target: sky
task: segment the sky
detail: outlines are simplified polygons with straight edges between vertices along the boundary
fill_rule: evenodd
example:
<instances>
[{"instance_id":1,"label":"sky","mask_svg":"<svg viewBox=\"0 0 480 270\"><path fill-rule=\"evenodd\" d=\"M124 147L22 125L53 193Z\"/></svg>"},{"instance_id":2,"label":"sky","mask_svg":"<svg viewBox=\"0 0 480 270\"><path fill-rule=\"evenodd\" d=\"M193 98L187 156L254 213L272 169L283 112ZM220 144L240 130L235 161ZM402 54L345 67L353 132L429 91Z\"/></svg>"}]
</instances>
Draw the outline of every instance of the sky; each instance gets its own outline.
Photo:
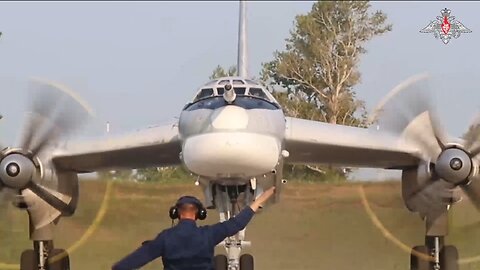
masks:
<instances>
[{"instance_id":1,"label":"sky","mask_svg":"<svg viewBox=\"0 0 480 270\"><path fill-rule=\"evenodd\" d=\"M3 34L0 38L0 112L4 117L0 122L0 143L11 144L17 141L26 108L26 86L30 77L40 77L62 82L75 90L95 110L95 117L85 129L85 134L93 136L104 132L106 122L110 121L112 132L125 132L168 122L180 114L181 109L195 94L217 65L228 66L235 64L237 55L238 2L161 2L0 2L0 30ZM363 55L359 66L362 76L361 83L355 87L358 97L366 102L368 109L372 109L395 85L415 74L428 72L435 78L432 84L435 100L445 127L454 136L462 135L477 112L480 104L480 64L476 50L480 44L480 22L477 18L480 2L372 2L372 10L383 10L394 27L391 32L375 38L366 44L367 54ZM261 64L272 59L275 50L283 50L296 16L311 10L312 2L301 1L249 2L247 7L248 19L249 73L256 76L261 69ZM446 7L451 9L454 16L473 32L463 35L446 45L432 35L419 32Z\"/></svg>"}]
</instances>

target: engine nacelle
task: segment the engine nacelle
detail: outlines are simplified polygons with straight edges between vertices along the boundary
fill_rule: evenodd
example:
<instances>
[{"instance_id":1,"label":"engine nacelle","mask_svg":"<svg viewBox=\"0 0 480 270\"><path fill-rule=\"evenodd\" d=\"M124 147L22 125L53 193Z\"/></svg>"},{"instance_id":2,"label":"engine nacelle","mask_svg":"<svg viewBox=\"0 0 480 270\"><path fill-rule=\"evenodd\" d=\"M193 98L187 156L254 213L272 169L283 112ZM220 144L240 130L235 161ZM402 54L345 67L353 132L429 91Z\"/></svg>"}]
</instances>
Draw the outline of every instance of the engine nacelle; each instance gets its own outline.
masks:
<instances>
[{"instance_id":1,"label":"engine nacelle","mask_svg":"<svg viewBox=\"0 0 480 270\"><path fill-rule=\"evenodd\" d=\"M429 162L421 162L417 168L408 169L402 171L402 197L407 208L409 210L416 213L416 203L412 199L417 192L431 179L432 175L432 167Z\"/></svg>"},{"instance_id":2,"label":"engine nacelle","mask_svg":"<svg viewBox=\"0 0 480 270\"><path fill-rule=\"evenodd\" d=\"M436 217L448 210L449 206L461 200L460 199L459 187L453 183L439 178L437 173L433 171L434 165L423 161L418 167L402 171L402 196L406 206L410 211L419 213L422 218L427 217L435 218Z\"/></svg>"}]
</instances>

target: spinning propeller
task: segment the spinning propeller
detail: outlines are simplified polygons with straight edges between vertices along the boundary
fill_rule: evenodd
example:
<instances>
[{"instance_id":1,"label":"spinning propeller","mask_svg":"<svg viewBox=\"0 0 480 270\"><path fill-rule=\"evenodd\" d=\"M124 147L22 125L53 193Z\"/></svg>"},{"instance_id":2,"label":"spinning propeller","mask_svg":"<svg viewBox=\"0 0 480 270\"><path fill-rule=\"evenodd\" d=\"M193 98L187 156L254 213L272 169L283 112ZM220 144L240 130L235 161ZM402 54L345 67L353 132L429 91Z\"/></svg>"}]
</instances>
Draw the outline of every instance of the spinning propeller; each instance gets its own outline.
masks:
<instances>
[{"instance_id":1,"label":"spinning propeller","mask_svg":"<svg viewBox=\"0 0 480 270\"><path fill-rule=\"evenodd\" d=\"M446 200L451 196L454 188L461 187L479 211L480 209L480 176L478 172L478 159L480 152L480 123L472 125L469 135L463 140L454 139L449 137L441 126L436 112L430 102L428 90L427 76L421 75L412 78L397 86L379 105L377 111L381 116L378 120L378 125L380 129L400 135L409 143L413 144L419 149L418 156L425 163L418 166L426 172L415 193L431 199L436 196ZM443 204L448 204L452 201L444 201ZM442 192L445 194L437 194Z\"/></svg>"},{"instance_id":2,"label":"spinning propeller","mask_svg":"<svg viewBox=\"0 0 480 270\"><path fill-rule=\"evenodd\" d=\"M1 147L0 158L0 189L10 189L21 194L27 206L31 203L38 201L38 197L61 213L69 213L73 211L68 204L72 199L71 197L46 187L40 184L46 178L45 173L51 165L44 157L51 153L44 150L52 150L57 147L59 142L82 124L91 113L91 109L76 94L66 87L53 82L36 79L30 85L30 113L23 127L23 135L18 148L9 148Z\"/></svg>"}]
</instances>

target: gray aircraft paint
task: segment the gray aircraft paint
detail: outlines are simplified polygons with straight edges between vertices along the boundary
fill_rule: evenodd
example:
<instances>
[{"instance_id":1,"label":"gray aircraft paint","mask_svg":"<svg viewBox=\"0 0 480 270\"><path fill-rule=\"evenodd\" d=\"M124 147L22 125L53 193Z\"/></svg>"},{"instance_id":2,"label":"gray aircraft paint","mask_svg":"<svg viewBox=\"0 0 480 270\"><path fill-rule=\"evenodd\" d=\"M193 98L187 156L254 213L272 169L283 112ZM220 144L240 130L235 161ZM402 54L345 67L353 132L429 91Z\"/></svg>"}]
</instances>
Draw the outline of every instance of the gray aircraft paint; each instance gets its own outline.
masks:
<instances>
[{"instance_id":1,"label":"gray aircraft paint","mask_svg":"<svg viewBox=\"0 0 480 270\"><path fill-rule=\"evenodd\" d=\"M227 129L215 128L212 124L216 117L225 107L222 107L214 110L208 109L201 109L193 111L182 111L179 121L179 130L180 138L183 140L196 135L215 132L249 132L257 134L271 135L282 141L285 133L285 118L283 113L280 109L278 110L254 109L246 110L242 108L246 112L248 119L247 127L231 130L233 129ZM229 106L236 106L234 105L226 105Z\"/></svg>"},{"instance_id":2,"label":"gray aircraft paint","mask_svg":"<svg viewBox=\"0 0 480 270\"><path fill-rule=\"evenodd\" d=\"M187 105L182 112L179 119L179 137L182 142L182 161L191 171L201 176L220 179L229 178L243 178L243 181L247 181L254 176L271 172L278 164L285 134L286 122L283 112L273 96L260 85L252 82L245 81L239 78L229 77L210 82L200 89L199 93L206 88L216 89L211 96L197 100ZM236 100L230 105L223 97L219 95L217 89L226 86L220 83L226 80L233 82L237 80L242 80L242 84L233 84L233 87L245 88L246 95L237 95ZM261 89L264 94L263 98L253 96L250 92L251 88ZM236 156L237 160L232 159L228 151L236 149L241 151ZM238 168L231 172L224 170L235 163ZM206 156L213 154L210 158L197 159L199 152ZM212 147L220 151L215 155L211 151ZM215 166L214 162L218 157L219 166ZM247 155L243 150L247 150L254 154ZM234 148L241 144L240 149ZM204 169L209 166L209 170ZM242 169L246 173L241 173Z\"/></svg>"}]
</instances>

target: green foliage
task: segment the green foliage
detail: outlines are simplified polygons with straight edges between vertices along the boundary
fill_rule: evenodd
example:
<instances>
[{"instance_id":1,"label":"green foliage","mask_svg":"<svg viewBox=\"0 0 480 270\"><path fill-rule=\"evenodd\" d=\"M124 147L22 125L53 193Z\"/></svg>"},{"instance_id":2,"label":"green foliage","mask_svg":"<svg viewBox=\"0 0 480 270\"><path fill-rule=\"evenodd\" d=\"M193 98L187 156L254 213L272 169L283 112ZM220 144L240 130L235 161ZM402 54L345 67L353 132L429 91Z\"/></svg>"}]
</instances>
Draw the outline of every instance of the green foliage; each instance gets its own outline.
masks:
<instances>
[{"instance_id":1,"label":"green foliage","mask_svg":"<svg viewBox=\"0 0 480 270\"><path fill-rule=\"evenodd\" d=\"M391 25L386 25L386 15L380 11L369 13L370 4L365 1L318 1L313 6L309 14L296 16L295 29L291 32L291 37L287 39L286 50L282 52L275 52L273 61L264 64L262 75L263 80L269 80L272 85L278 85L287 90L289 96L296 96L297 102L301 102L308 106L315 106L319 112L313 119L331 123L358 126L364 125L365 117L364 103L356 98L353 88L360 80L360 74L358 70L360 55L366 52L364 44L375 36L380 35L391 30ZM307 114L299 115L303 118L311 119L314 117ZM291 113L287 107L286 112Z\"/></svg>"},{"instance_id":2,"label":"green foliage","mask_svg":"<svg viewBox=\"0 0 480 270\"><path fill-rule=\"evenodd\" d=\"M281 106L284 111L284 113L288 116L305 119L314 120L318 120L322 118L321 112L317 108L315 104L306 100L301 98L300 95L293 95L286 92L274 91L273 95Z\"/></svg>"},{"instance_id":3,"label":"green foliage","mask_svg":"<svg viewBox=\"0 0 480 270\"><path fill-rule=\"evenodd\" d=\"M367 1L317 1L308 14L297 16L294 29L287 41L285 52L274 52L274 60L263 64L262 77L281 105L287 116L338 124L365 127L367 123L367 115L363 101L357 98L353 87L360 82L360 74L358 67L360 56L366 52L364 46L366 42L375 37L391 30L391 25L386 24L386 15L380 11L369 13L370 5ZM345 178L349 170L309 166L288 166L287 176L310 178L312 173L319 179ZM284 90L279 92L278 87Z\"/></svg>"},{"instance_id":4,"label":"green foliage","mask_svg":"<svg viewBox=\"0 0 480 270\"><path fill-rule=\"evenodd\" d=\"M340 182L344 182L346 179L345 175L349 171L341 171L337 168L331 167L319 168L314 166L296 165L285 165L283 173L284 173L284 177L290 181L311 182L327 182L331 183Z\"/></svg>"},{"instance_id":5,"label":"green foliage","mask_svg":"<svg viewBox=\"0 0 480 270\"><path fill-rule=\"evenodd\" d=\"M236 66L229 66L231 67L227 70L222 67L219 64L213 71L210 77L208 78L212 80L215 79L222 77L236 76L237 74L237 70Z\"/></svg>"},{"instance_id":6,"label":"green foliage","mask_svg":"<svg viewBox=\"0 0 480 270\"><path fill-rule=\"evenodd\" d=\"M131 178L132 174L132 170L105 170L107 171L103 171L97 172L97 173L100 179L105 179L124 180L128 180Z\"/></svg>"},{"instance_id":7,"label":"green foliage","mask_svg":"<svg viewBox=\"0 0 480 270\"><path fill-rule=\"evenodd\" d=\"M182 167L153 167L151 168L146 168L138 169L135 176L135 180L141 182L181 182L191 180L193 179L189 172Z\"/></svg>"}]
</instances>

